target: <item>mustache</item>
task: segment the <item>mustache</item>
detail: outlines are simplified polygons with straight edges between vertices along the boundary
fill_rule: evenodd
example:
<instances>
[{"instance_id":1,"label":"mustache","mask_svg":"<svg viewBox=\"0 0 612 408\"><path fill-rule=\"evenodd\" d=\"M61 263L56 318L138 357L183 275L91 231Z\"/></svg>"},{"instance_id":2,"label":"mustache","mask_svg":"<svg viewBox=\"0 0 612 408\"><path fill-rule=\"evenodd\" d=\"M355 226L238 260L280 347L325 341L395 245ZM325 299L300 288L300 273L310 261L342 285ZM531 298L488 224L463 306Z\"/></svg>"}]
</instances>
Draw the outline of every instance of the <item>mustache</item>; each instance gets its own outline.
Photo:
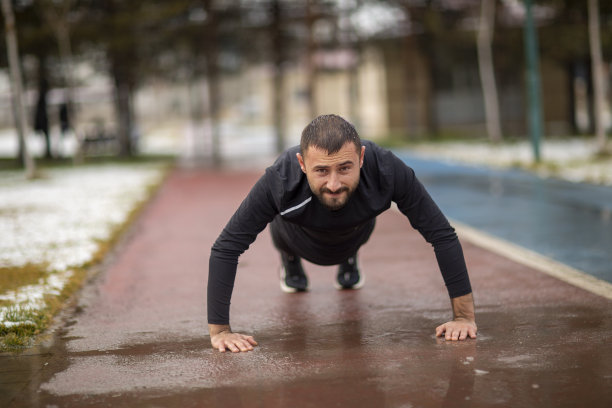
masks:
<instances>
[{"instance_id":1,"label":"mustache","mask_svg":"<svg viewBox=\"0 0 612 408\"><path fill-rule=\"evenodd\" d=\"M335 191L333 191L325 187L321 188L321 193L326 193L337 194L343 192L348 192L349 190L349 188L345 186L346 187L342 187Z\"/></svg>"}]
</instances>

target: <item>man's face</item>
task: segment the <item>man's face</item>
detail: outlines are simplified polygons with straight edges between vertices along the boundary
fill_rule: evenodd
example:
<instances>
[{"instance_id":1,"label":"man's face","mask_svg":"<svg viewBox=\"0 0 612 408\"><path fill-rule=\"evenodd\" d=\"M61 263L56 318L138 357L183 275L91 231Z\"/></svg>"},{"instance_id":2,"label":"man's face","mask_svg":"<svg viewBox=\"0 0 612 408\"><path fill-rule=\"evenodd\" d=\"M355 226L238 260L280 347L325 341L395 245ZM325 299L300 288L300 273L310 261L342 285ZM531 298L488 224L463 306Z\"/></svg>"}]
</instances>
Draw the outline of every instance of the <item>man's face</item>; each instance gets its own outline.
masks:
<instances>
[{"instance_id":1,"label":"man's face","mask_svg":"<svg viewBox=\"0 0 612 408\"><path fill-rule=\"evenodd\" d=\"M331 210L338 210L345 206L349 198L358 186L360 174L360 169L363 163L365 147L362 147L359 153L353 143L347 142L339 151L333 154L329 154L324 150L311 146L304 153L304 158L300 153L296 154L302 170L306 174L311 190L323 205Z\"/></svg>"}]
</instances>

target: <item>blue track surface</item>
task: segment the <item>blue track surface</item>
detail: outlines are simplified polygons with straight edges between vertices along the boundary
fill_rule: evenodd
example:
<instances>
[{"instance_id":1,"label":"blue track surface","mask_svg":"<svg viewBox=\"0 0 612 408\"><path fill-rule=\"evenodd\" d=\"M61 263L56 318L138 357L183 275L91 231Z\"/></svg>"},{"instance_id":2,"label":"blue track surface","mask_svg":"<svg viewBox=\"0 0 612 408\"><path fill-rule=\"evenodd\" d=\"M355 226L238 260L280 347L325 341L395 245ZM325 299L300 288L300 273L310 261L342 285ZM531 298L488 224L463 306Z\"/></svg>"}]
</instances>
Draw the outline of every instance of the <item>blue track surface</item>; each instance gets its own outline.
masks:
<instances>
[{"instance_id":1,"label":"blue track surface","mask_svg":"<svg viewBox=\"0 0 612 408\"><path fill-rule=\"evenodd\" d=\"M415 172L439 206L448 217L566 264L601 279L612 282L612 188L579 183L574 183L553 179L543 179L529 173L518 170L501 170L422 159L405 152L396 152Z\"/></svg>"}]
</instances>

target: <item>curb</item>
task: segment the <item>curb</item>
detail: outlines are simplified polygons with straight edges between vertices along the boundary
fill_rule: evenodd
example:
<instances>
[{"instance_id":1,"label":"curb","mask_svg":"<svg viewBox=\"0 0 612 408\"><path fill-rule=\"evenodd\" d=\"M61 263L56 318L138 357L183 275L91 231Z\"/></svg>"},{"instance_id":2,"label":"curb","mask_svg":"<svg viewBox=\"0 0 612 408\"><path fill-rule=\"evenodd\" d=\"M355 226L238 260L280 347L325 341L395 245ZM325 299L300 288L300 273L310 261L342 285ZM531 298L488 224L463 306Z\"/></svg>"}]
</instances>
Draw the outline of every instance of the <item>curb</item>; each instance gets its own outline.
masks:
<instances>
[{"instance_id":1,"label":"curb","mask_svg":"<svg viewBox=\"0 0 612 408\"><path fill-rule=\"evenodd\" d=\"M455 220L449 220L451 224L456 230L459 236L472 244L527 266L572 285L608 299L612 301L612 284L608 282L594 277L584 272L534 252L530 250L495 237L466 225Z\"/></svg>"}]
</instances>

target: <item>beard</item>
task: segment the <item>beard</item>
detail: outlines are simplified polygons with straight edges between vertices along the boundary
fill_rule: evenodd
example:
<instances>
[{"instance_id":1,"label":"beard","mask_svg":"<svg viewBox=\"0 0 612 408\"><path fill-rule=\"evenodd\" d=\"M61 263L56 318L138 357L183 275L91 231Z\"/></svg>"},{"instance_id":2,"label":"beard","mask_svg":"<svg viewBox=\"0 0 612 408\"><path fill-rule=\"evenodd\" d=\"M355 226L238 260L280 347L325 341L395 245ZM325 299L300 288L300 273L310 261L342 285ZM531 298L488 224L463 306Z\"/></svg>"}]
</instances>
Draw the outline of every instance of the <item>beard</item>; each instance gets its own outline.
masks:
<instances>
[{"instance_id":1,"label":"beard","mask_svg":"<svg viewBox=\"0 0 612 408\"><path fill-rule=\"evenodd\" d=\"M321 204L326 208L332 211L336 211L342 209L348 202L350 198L358 186L359 181L358 179L354 186L344 186L337 190L333 192L324 186L317 191L313 190L313 192L318 199ZM336 193L337 195L332 196L331 193Z\"/></svg>"}]
</instances>

